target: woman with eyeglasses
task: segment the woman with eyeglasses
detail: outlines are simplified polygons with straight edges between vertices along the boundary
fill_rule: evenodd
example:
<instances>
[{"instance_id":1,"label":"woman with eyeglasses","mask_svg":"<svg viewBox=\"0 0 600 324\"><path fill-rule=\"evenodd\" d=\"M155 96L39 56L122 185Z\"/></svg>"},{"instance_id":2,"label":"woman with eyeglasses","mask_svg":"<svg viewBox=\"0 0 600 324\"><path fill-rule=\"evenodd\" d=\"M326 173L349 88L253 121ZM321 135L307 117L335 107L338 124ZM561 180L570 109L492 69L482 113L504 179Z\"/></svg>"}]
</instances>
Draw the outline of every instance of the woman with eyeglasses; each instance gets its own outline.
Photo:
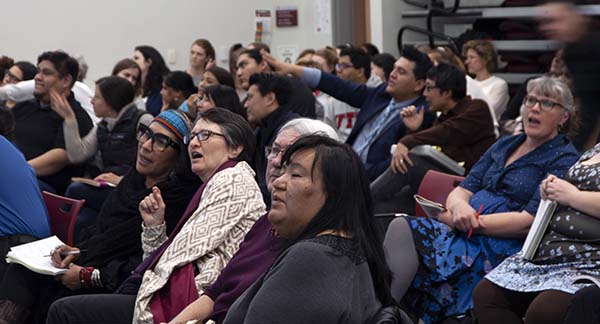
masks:
<instances>
[{"instance_id":1,"label":"woman with eyeglasses","mask_svg":"<svg viewBox=\"0 0 600 324\"><path fill-rule=\"evenodd\" d=\"M537 210L540 199L539 183L550 174L561 178L571 165L577 161L579 154L566 135L573 127L575 110L573 97L567 85L555 78L541 77L529 82L527 99L523 104L525 133L503 138L492 145L473 167L463 182L449 194L445 205L447 210L441 213L436 218L408 217L395 219L390 225L384 243L387 250L390 266L395 275L392 281L392 294L396 300L404 299L426 323L436 323L449 317L466 315L473 307L472 291L483 277L506 258L520 250Z\"/></svg>"},{"instance_id":2,"label":"woman with eyeglasses","mask_svg":"<svg viewBox=\"0 0 600 324\"><path fill-rule=\"evenodd\" d=\"M139 208L143 220L142 243L145 259L120 289L117 295L78 296L60 300L53 305L48 317L48 323L84 323L92 321L99 323L153 323L168 322L202 294L214 281L239 247L241 241L259 217L265 214L265 206L249 162L254 153L255 139L249 124L240 116L222 108L214 108L200 114L189 138L188 153L191 160L191 170L203 183L189 203L186 211L180 219L175 230L167 236L164 223L164 209L169 205L162 197L162 192L158 187L140 203Z\"/></svg>"},{"instance_id":3,"label":"woman with eyeglasses","mask_svg":"<svg viewBox=\"0 0 600 324\"><path fill-rule=\"evenodd\" d=\"M166 236L171 234L189 202L199 185L199 179L190 172L190 160L183 138L188 138L192 125L186 115L180 112L169 110L159 115L147 126L140 126L136 164L134 168L126 174L119 184L106 200L94 225L86 228L80 233L81 241L74 247L64 245L56 248L52 253L51 261L58 267L65 268L67 272L55 278L50 276L37 274L18 264L10 264L7 268L4 279L0 285L0 322L15 323L45 323L47 310L53 301L63 296L85 294L110 293L116 290L142 260L143 252L141 240L142 230L139 204L154 190L159 190L165 206L163 230ZM61 253L78 250L80 254L61 257Z\"/></svg>"},{"instance_id":4,"label":"woman with eyeglasses","mask_svg":"<svg viewBox=\"0 0 600 324\"><path fill-rule=\"evenodd\" d=\"M133 102L135 94L134 86L127 80L116 75L99 79L96 83L96 90L91 102L95 113L102 120L86 135L82 138L79 133L79 127L73 111L64 97L53 95L51 108L65 120L63 129L67 154L70 162L74 164L86 164L86 177L92 178L93 182L86 183L74 182L67 187L65 196L76 199L85 199L86 203L77 217L75 235L75 242L77 242L80 229L93 223L106 198L127 172L134 167L138 143L136 139L136 131L139 125L143 124L148 125L152 120L152 116L144 111L137 108Z\"/></svg>"},{"instance_id":5,"label":"woman with eyeglasses","mask_svg":"<svg viewBox=\"0 0 600 324\"><path fill-rule=\"evenodd\" d=\"M26 61L15 62L9 69L7 69L0 84L1 85L12 84L16 84L20 82L33 79L37 73L37 67L31 63ZM17 103L11 100L7 100L4 104L6 107L11 108Z\"/></svg>"},{"instance_id":6,"label":"woman with eyeglasses","mask_svg":"<svg viewBox=\"0 0 600 324\"><path fill-rule=\"evenodd\" d=\"M475 313L480 324L500 323L507 324L524 322L520 319L525 318L525 323L566 323L564 315L568 314L580 320L571 323L588 323L595 322L589 316L586 322L583 308L568 305L577 299L575 293L585 287L599 288L590 281L576 282L578 276L585 275L600 278L600 176L600 143L583 155L569 170L563 179L551 174L540 184L540 193L543 198L556 201L558 205L532 259L528 261L518 254L508 258L478 283L474 293ZM533 104L533 99L529 96L527 105ZM547 109L553 102L545 102ZM594 308L598 309L596 300Z\"/></svg>"}]
</instances>

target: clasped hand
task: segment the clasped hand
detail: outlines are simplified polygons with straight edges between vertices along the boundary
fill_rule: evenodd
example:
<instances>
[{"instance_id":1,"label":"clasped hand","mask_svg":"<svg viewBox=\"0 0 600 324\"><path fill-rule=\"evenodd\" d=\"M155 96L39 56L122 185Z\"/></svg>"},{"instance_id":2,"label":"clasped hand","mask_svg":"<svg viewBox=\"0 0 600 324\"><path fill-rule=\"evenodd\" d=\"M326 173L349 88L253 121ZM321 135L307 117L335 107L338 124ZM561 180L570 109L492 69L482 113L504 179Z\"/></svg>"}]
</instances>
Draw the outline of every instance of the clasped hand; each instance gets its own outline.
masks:
<instances>
[{"instance_id":1,"label":"clasped hand","mask_svg":"<svg viewBox=\"0 0 600 324\"><path fill-rule=\"evenodd\" d=\"M571 201L579 191L577 187L567 181L559 178L554 175L550 174L547 178L542 181L540 185L540 194L543 199L548 199L553 200L562 205L569 206Z\"/></svg>"}]
</instances>

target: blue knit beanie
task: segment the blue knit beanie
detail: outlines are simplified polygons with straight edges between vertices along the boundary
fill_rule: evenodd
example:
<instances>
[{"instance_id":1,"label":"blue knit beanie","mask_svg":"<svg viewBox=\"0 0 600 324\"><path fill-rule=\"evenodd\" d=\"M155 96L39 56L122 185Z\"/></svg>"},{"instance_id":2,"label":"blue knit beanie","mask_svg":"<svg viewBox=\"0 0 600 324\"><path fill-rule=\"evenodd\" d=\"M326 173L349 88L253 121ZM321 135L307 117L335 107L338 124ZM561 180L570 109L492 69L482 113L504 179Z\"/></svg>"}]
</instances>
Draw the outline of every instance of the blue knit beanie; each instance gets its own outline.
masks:
<instances>
[{"instance_id":1,"label":"blue knit beanie","mask_svg":"<svg viewBox=\"0 0 600 324\"><path fill-rule=\"evenodd\" d=\"M186 114L178 110L167 110L162 112L157 116L153 119L152 123L157 123L166 129L179 139L183 143L184 139L189 137L189 133L190 134L193 127L192 123Z\"/></svg>"}]
</instances>

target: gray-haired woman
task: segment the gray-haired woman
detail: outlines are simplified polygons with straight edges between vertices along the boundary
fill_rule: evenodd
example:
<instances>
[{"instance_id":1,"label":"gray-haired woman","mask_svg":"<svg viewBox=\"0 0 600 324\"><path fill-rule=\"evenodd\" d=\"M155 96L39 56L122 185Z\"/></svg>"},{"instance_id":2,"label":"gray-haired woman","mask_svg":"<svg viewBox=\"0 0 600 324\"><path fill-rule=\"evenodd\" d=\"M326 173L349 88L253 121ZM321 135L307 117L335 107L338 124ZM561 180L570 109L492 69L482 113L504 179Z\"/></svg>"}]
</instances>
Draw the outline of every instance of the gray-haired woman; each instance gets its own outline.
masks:
<instances>
[{"instance_id":1,"label":"gray-haired woman","mask_svg":"<svg viewBox=\"0 0 600 324\"><path fill-rule=\"evenodd\" d=\"M509 256L519 251L535 215L540 199L539 184L549 173L561 177L578 158L579 154L564 133L568 131L573 120L574 109L573 98L566 84L557 79L544 77L530 81L528 94L523 105L525 133L503 138L493 144L473 167L463 182L450 193L446 201L447 211L441 213L437 219L407 217L392 221L385 240L390 266L395 274L392 283L392 292L397 301L407 294L406 299L426 323L435 323L449 316L464 314L472 308L472 290L482 277Z\"/></svg>"}]
</instances>

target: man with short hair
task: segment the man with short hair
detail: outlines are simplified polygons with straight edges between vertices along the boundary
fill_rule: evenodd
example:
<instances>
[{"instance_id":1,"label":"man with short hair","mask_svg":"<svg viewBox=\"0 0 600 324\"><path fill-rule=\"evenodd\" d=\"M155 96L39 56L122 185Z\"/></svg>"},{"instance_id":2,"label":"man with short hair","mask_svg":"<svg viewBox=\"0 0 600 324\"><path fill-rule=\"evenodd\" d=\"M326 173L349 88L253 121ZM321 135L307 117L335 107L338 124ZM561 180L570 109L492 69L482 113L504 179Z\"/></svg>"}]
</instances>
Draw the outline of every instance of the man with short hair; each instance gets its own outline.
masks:
<instances>
[{"instance_id":1,"label":"man with short hair","mask_svg":"<svg viewBox=\"0 0 600 324\"><path fill-rule=\"evenodd\" d=\"M286 106L289 100L291 91L291 87L287 78L283 76L272 73L258 73L251 76L248 81L249 86L248 91L247 98L244 104L247 111L248 121L252 124L257 126L255 132L257 142L254 161L258 182L261 187L265 187L265 177L266 159L264 153L264 147L271 146L280 127L290 120L299 117L297 114L289 110Z\"/></svg>"},{"instance_id":2,"label":"man with short hair","mask_svg":"<svg viewBox=\"0 0 600 324\"><path fill-rule=\"evenodd\" d=\"M246 49L238 55L236 75L238 77L241 87L248 92L250 86L249 82L250 78L253 74L271 72L271 68L268 63L264 61L258 49ZM301 116L316 119L315 104L315 99L310 90L303 82L293 77L289 77L285 76L291 86L291 93L288 101L286 105L289 110L294 112Z\"/></svg>"},{"instance_id":3,"label":"man with short hair","mask_svg":"<svg viewBox=\"0 0 600 324\"><path fill-rule=\"evenodd\" d=\"M265 59L283 73L291 73L301 78L312 88L318 89L352 106L360 109L356 122L346 141L353 147L365 165L369 177L372 181L389 167L391 159L390 147L406 134L407 130L399 113L402 108L411 105L428 110L427 103L422 95L422 91L425 85L425 74L432 64L427 55L410 46L405 46L402 50L401 56L396 62L388 82L373 88L365 85L343 80L331 74L323 73L317 69L305 68L278 61L268 54L263 53ZM429 127L435 118L432 113L426 112L422 128Z\"/></svg>"},{"instance_id":4,"label":"man with short hair","mask_svg":"<svg viewBox=\"0 0 600 324\"><path fill-rule=\"evenodd\" d=\"M83 138L92 128L92 121L76 100L71 90L78 74L78 62L63 51L43 52L38 58L38 73L35 78L34 99L17 104L12 110L15 118L15 128L14 133L15 143L33 168L39 180L41 189L57 192L62 194L69 183L71 177L81 175L81 168L70 165L65 148L65 143L63 131L63 119L50 106L62 104L66 101L72 108L75 114L79 128L79 133Z\"/></svg>"},{"instance_id":5,"label":"man with short hair","mask_svg":"<svg viewBox=\"0 0 600 324\"><path fill-rule=\"evenodd\" d=\"M337 75L340 79L352 82L358 84L366 84L369 79L371 73L371 69L370 65L371 61L368 55L362 50L355 48L346 48L341 51L339 61L336 65ZM336 129L342 141L346 141L353 127L356 122L356 118L360 110L342 101L328 96L330 100L325 100L324 109L324 121L331 125Z\"/></svg>"},{"instance_id":6,"label":"man with short hair","mask_svg":"<svg viewBox=\"0 0 600 324\"><path fill-rule=\"evenodd\" d=\"M424 117L424 110L413 107L407 107L401 112L404 123L410 133L399 140L391 161L389 169L376 179L371 186L373 197L375 201L377 212L391 212L407 208L400 204L405 201L394 196L406 185L410 185L411 189L410 195L414 194L426 172L431 169L445 171L443 167L430 160L409 153L412 148L421 145L431 145L440 147L441 151L456 162L464 162L464 167L468 171L495 141L494 124L486 102L478 99L472 99L466 95L466 83L465 74L455 66L448 65L442 63L430 69L427 73L424 95L429 104L430 110L441 114L431 128L420 130Z\"/></svg>"}]
</instances>

